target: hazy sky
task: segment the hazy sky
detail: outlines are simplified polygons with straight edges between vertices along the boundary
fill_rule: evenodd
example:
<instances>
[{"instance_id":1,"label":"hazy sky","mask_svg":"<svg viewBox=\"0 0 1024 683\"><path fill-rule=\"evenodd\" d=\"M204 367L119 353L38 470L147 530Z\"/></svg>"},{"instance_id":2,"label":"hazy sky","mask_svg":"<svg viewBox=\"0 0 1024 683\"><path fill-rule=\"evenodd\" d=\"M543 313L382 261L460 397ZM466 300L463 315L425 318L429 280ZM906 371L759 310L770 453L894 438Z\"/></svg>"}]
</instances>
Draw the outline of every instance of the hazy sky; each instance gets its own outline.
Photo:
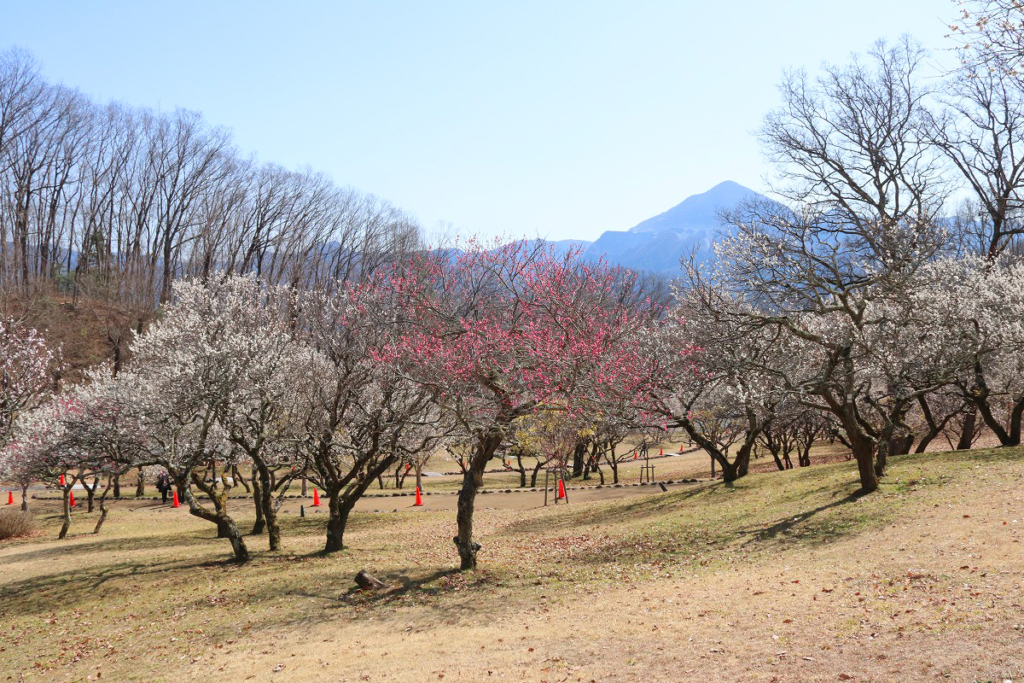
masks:
<instances>
[{"instance_id":1,"label":"hazy sky","mask_svg":"<svg viewBox=\"0 0 1024 683\"><path fill-rule=\"evenodd\" d=\"M29 49L42 62L45 75L97 97L168 110L181 107L201 111L211 122L232 128L240 149L289 167L309 166L329 172L338 183L382 196L411 212L429 229L442 221L463 232L593 239L606 229L625 229L727 178L759 190L767 169L751 133L777 100L775 86L783 69L845 60L852 51L865 51L876 38L913 34L941 60L947 59L946 23L956 15L951 0L774 1L560 1L278 2L151 2L0 0L0 48L16 45Z\"/></svg>"}]
</instances>

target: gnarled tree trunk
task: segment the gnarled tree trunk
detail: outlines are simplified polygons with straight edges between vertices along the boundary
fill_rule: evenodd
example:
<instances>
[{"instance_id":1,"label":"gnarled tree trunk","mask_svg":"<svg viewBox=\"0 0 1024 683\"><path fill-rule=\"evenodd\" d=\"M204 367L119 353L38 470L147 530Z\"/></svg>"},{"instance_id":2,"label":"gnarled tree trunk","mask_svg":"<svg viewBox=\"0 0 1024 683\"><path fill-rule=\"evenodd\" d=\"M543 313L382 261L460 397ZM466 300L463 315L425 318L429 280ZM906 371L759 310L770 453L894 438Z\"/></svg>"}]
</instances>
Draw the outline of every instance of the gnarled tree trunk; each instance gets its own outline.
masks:
<instances>
[{"instance_id":1,"label":"gnarled tree trunk","mask_svg":"<svg viewBox=\"0 0 1024 683\"><path fill-rule=\"evenodd\" d=\"M269 469L265 464L257 463L263 514L267 524L270 551L278 551L281 547L281 533L276 510L273 499L273 483Z\"/></svg>"},{"instance_id":2,"label":"gnarled tree trunk","mask_svg":"<svg viewBox=\"0 0 1024 683\"><path fill-rule=\"evenodd\" d=\"M473 520L476 495L482 483L483 471L501 443L501 436L497 434L491 434L480 438L469 468L464 475L463 484L458 496L456 517L458 533L454 539L460 558L460 570L474 570L477 565L477 554L481 546L473 540Z\"/></svg>"},{"instance_id":3,"label":"gnarled tree trunk","mask_svg":"<svg viewBox=\"0 0 1024 683\"><path fill-rule=\"evenodd\" d=\"M216 524L218 529L218 537L227 538L231 544L235 561L242 563L246 562L250 559L250 555L242 535L233 519L227 513L226 507L227 487L219 492L213 490L211 486L202 481L200 476L193 472L192 479L195 484L214 501L215 507L214 512L204 507L197 501L190 488L180 481L176 482L180 495L189 506L189 510L192 515Z\"/></svg>"},{"instance_id":4,"label":"gnarled tree trunk","mask_svg":"<svg viewBox=\"0 0 1024 683\"><path fill-rule=\"evenodd\" d=\"M361 476L348 483L347 489L343 482L325 491L329 497L329 506L330 516L327 526L327 535L324 552L329 553L344 550L344 534L350 514L355 504L369 486L398 459L394 456L384 457L375 467L364 472Z\"/></svg>"},{"instance_id":5,"label":"gnarled tree trunk","mask_svg":"<svg viewBox=\"0 0 1024 683\"><path fill-rule=\"evenodd\" d=\"M972 406L964 418L960 435L956 450L970 450L974 441L975 431L977 427L977 418L978 412L976 406Z\"/></svg>"}]
</instances>

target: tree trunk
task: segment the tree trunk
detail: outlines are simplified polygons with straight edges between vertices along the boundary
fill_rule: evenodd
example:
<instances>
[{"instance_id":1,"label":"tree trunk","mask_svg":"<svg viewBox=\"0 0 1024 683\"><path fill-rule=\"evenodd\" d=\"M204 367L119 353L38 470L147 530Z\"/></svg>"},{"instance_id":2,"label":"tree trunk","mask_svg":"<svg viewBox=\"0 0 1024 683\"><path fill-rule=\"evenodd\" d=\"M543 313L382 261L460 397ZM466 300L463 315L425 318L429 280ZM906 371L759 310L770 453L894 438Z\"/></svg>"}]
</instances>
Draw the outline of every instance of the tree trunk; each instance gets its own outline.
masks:
<instances>
[{"instance_id":1,"label":"tree trunk","mask_svg":"<svg viewBox=\"0 0 1024 683\"><path fill-rule=\"evenodd\" d=\"M382 458L373 470L368 469L363 476L350 486L343 494L341 485L335 485L325 492L329 497L329 504L330 516L327 526L327 537L324 552L329 553L344 549L343 537L350 514L355 504L371 484L398 459L394 456Z\"/></svg>"},{"instance_id":2,"label":"tree trunk","mask_svg":"<svg viewBox=\"0 0 1024 683\"><path fill-rule=\"evenodd\" d=\"M876 491L878 487L878 479L874 463L873 450L870 446L861 444L856 444L852 450L854 458L857 462L861 485L860 493L870 493Z\"/></svg>"},{"instance_id":3,"label":"tree trunk","mask_svg":"<svg viewBox=\"0 0 1024 683\"><path fill-rule=\"evenodd\" d=\"M28 512L29 509L27 492L28 488L28 484L22 485L22 495L21 510L24 512Z\"/></svg>"},{"instance_id":4,"label":"tree trunk","mask_svg":"<svg viewBox=\"0 0 1024 683\"><path fill-rule=\"evenodd\" d=\"M324 552L329 553L344 550L344 542L343 538L349 517L355 501L348 497L342 498L340 489L331 493L329 499L329 506L330 516L327 526L327 537Z\"/></svg>"},{"instance_id":5,"label":"tree trunk","mask_svg":"<svg viewBox=\"0 0 1024 683\"><path fill-rule=\"evenodd\" d=\"M143 497L145 493L145 487L144 470L141 465L138 469L137 477L136 497Z\"/></svg>"},{"instance_id":6,"label":"tree trunk","mask_svg":"<svg viewBox=\"0 0 1024 683\"><path fill-rule=\"evenodd\" d=\"M252 529L251 534L256 535L260 535L264 533L266 526L262 496L260 490L259 476L252 476L252 492L256 518Z\"/></svg>"},{"instance_id":7,"label":"tree trunk","mask_svg":"<svg viewBox=\"0 0 1024 683\"><path fill-rule=\"evenodd\" d=\"M1024 422L1024 399L1016 402L1011 412L1010 419L1009 429L1010 444L1007 445L1018 446L1021 444L1022 425Z\"/></svg>"},{"instance_id":8,"label":"tree trunk","mask_svg":"<svg viewBox=\"0 0 1024 683\"><path fill-rule=\"evenodd\" d=\"M854 458L857 462L861 486L860 493L865 494L878 490L878 470L874 462L874 443L863 433L852 408L842 403L834 397L826 393L821 395L829 405L831 411L838 419L847 437L845 441L840 438L849 447ZM884 471L884 462L881 469Z\"/></svg>"},{"instance_id":9,"label":"tree trunk","mask_svg":"<svg viewBox=\"0 0 1024 683\"><path fill-rule=\"evenodd\" d=\"M539 472L543 465L542 461L538 457L537 463L534 468L531 475L530 482L530 488L536 488L537 484L537 479Z\"/></svg>"},{"instance_id":10,"label":"tree trunk","mask_svg":"<svg viewBox=\"0 0 1024 683\"><path fill-rule=\"evenodd\" d=\"M977 406L972 406L969 412L965 416L956 450L968 450L972 447L977 421Z\"/></svg>"},{"instance_id":11,"label":"tree trunk","mask_svg":"<svg viewBox=\"0 0 1024 683\"><path fill-rule=\"evenodd\" d=\"M806 444L798 448L798 463L800 467L805 467L810 466L810 451L813 444Z\"/></svg>"},{"instance_id":12,"label":"tree trunk","mask_svg":"<svg viewBox=\"0 0 1024 683\"><path fill-rule=\"evenodd\" d=\"M750 430L746 433L744 442L733 461L729 461L727 453L722 451L714 442L707 438L687 419L682 419L679 423L686 431L692 442L708 453L711 460L711 479L715 477L715 463L721 466L724 481L731 482L748 474L752 449L762 429L756 428Z\"/></svg>"},{"instance_id":13,"label":"tree trunk","mask_svg":"<svg viewBox=\"0 0 1024 683\"><path fill-rule=\"evenodd\" d=\"M94 535L98 535L107 517L108 512L104 505L101 502L100 509L100 515L95 526L93 533Z\"/></svg>"},{"instance_id":14,"label":"tree trunk","mask_svg":"<svg viewBox=\"0 0 1024 683\"><path fill-rule=\"evenodd\" d=\"M501 435L490 434L479 441L468 471L464 474L463 485L459 492L457 504L457 535L454 539L460 558L460 570L475 570L477 566L477 556L480 546L473 539L473 520L476 495L482 482L482 475L487 463L501 444Z\"/></svg>"},{"instance_id":15,"label":"tree trunk","mask_svg":"<svg viewBox=\"0 0 1024 683\"><path fill-rule=\"evenodd\" d=\"M749 466L751 457L757 438L761 431L755 423L754 428L745 434L745 441L737 453L735 461L738 477L742 477L747 475L749 471Z\"/></svg>"},{"instance_id":16,"label":"tree trunk","mask_svg":"<svg viewBox=\"0 0 1024 683\"><path fill-rule=\"evenodd\" d=\"M930 431L923 436L921 440L913 451L917 454L925 453L930 444L938 434ZM909 451L909 446L907 450Z\"/></svg>"},{"instance_id":17,"label":"tree trunk","mask_svg":"<svg viewBox=\"0 0 1024 683\"><path fill-rule=\"evenodd\" d=\"M888 453L895 456L900 455L905 455L909 453L914 441L914 437L912 434L906 436L893 438L889 440Z\"/></svg>"},{"instance_id":18,"label":"tree trunk","mask_svg":"<svg viewBox=\"0 0 1024 683\"><path fill-rule=\"evenodd\" d=\"M111 489L114 480L112 478L108 480L107 485L104 490L99 499L100 515L95 526L93 533L95 535L99 533L107 517L108 512L105 506L105 500Z\"/></svg>"},{"instance_id":19,"label":"tree trunk","mask_svg":"<svg viewBox=\"0 0 1024 683\"><path fill-rule=\"evenodd\" d=\"M595 441L592 445L590 451L588 459L587 457L586 465L584 469L583 478L586 481L590 479L593 471L595 471L599 453L599 444Z\"/></svg>"},{"instance_id":20,"label":"tree trunk","mask_svg":"<svg viewBox=\"0 0 1024 683\"><path fill-rule=\"evenodd\" d=\"M727 482L732 482L748 474L750 458L753 444L747 441L739 450L733 462L729 463L727 459L723 458L719 460L719 464L722 468L723 480ZM712 462L719 459L713 457Z\"/></svg>"},{"instance_id":21,"label":"tree trunk","mask_svg":"<svg viewBox=\"0 0 1024 683\"><path fill-rule=\"evenodd\" d=\"M121 499L120 482L120 474L113 476L113 495L115 499Z\"/></svg>"},{"instance_id":22,"label":"tree trunk","mask_svg":"<svg viewBox=\"0 0 1024 683\"><path fill-rule=\"evenodd\" d=\"M58 540L64 540L71 525L71 512L69 496L70 491L70 487L65 487L63 491L63 523L58 536Z\"/></svg>"},{"instance_id":23,"label":"tree trunk","mask_svg":"<svg viewBox=\"0 0 1024 683\"><path fill-rule=\"evenodd\" d=\"M1012 437L994 415L988 402L988 388L982 385L977 394L969 394L968 397L977 409L983 420L986 425L999 440L1002 446L1018 445L1013 443Z\"/></svg>"},{"instance_id":24,"label":"tree trunk","mask_svg":"<svg viewBox=\"0 0 1024 683\"><path fill-rule=\"evenodd\" d=\"M574 447L572 478L577 478L583 476L584 464L584 457L587 451L587 443L583 441L576 443L575 448Z\"/></svg>"},{"instance_id":25,"label":"tree trunk","mask_svg":"<svg viewBox=\"0 0 1024 683\"><path fill-rule=\"evenodd\" d=\"M467 471L463 478L463 485L459 492L457 504L457 523L458 535L453 539L457 547L460 558L460 570L472 570L477 568L477 549L472 538L475 498L478 489L476 477L472 471Z\"/></svg>"},{"instance_id":26,"label":"tree trunk","mask_svg":"<svg viewBox=\"0 0 1024 683\"><path fill-rule=\"evenodd\" d=\"M258 466L263 513L267 523L270 551L277 551L281 549L281 534L275 506L273 500L273 483L271 479L269 468L262 464Z\"/></svg>"},{"instance_id":27,"label":"tree trunk","mask_svg":"<svg viewBox=\"0 0 1024 683\"><path fill-rule=\"evenodd\" d=\"M887 464L888 439L884 439L879 441L874 463L874 472L877 478L884 477Z\"/></svg>"},{"instance_id":28,"label":"tree trunk","mask_svg":"<svg viewBox=\"0 0 1024 683\"><path fill-rule=\"evenodd\" d=\"M189 506L190 514L216 524L218 528L218 537L228 538L231 544L235 561L242 564L250 560L250 555L242 535L233 519L224 512L212 512L200 505L193 495L190 488L185 488L183 492L184 497Z\"/></svg>"},{"instance_id":29,"label":"tree trunk","mask_svg":"<svg viewBox=\"0 0 1024 683\"><path fill-rule=\"evenodd\" d=\"M238 470L237 466L232 466L232 476L235 482L235 485L241 483L247 494L248 493L252 493L251 488L249 484L246 480L241 474Z\"/></svg>"}]
</instances>

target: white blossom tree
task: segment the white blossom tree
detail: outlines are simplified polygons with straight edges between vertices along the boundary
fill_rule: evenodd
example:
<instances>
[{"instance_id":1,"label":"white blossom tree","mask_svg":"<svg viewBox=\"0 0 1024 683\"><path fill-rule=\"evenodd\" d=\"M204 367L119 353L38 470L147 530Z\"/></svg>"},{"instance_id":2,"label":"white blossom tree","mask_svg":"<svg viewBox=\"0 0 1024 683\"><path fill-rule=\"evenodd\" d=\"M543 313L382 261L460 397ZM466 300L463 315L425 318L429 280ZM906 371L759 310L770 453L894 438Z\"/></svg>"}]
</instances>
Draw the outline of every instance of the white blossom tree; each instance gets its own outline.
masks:
<instances>
[{"instance_id":1,"label":"white blossom tree","mask_svg":"<svg viewBox=\"0 0 1024 683\"><path fill-rule=\"evenodd\" d=\"M307 368L292 381L298 396L295 415L309 479L322 488L330 503L325 552L343 550L345 529L353 506L371 484L399 462L418 463L438 446L451 430L451 421L439 410L434 389L408 379L387 357L386 349L393 339L397 316L406 314L397 308L389 290L376 281L352 284L338 283L328 290L314 290L299 296L295 304L298 332L308 347Z\"/></svg>"},{"instance_id":2,"label":"white blossom tree","mask_svg":"<svg viewBox=\"0 0 1024 683\"><path fill-rule=\"evenodd\" d=\"M0 320L0 449L10 439L17 419L21 414L39 405L56 385L56 374L60 368L60 351L49 347L42 336L34 329L28 328L12 319Z\"/></svg>"},{"instance_id":3,"label":"white blossom tree","mask_svg":"<svg viewBox=\"0 0 1024 683\"><path fill-rule=\"evenodd\" d=\"M34 477L33 454L26 446L10 442L16 431L19 419L43 403L55 387L61 367L60 352L47 345L43 337L35 330L9 319L0 321L0 479L16 482L22 489L22 509L28 511L27 489Z\"/></svg>"}]
</instances>

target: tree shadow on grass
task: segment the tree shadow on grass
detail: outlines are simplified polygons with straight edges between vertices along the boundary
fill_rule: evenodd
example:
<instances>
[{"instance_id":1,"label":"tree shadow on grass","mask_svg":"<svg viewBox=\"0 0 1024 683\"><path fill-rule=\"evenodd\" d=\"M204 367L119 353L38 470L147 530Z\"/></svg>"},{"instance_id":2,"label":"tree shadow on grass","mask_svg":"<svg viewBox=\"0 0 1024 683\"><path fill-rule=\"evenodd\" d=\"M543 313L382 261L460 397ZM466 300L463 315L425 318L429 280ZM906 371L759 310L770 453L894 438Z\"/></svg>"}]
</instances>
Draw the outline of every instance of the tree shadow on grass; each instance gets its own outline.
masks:
<instances>
[{"instance_id":1,"label":"tree shadow on grass","mask_svg":"<svg viewBox=\"0 0 1024 683\"><path fill-rule=\"evenodd\" d=\"M354 585L340 597L344 601L351 601L358 604L380 606L394 602L414 593L422 596L435 597L447 593L454 585L463 584L479 583L480 576L467 575L454 568L435 571L419 578L412 578L407 570L401 570L383 573L379 577L387 586L377 591L361 589ZM432 586L436 581L438 585Z\"/></svg>"},{"instance_id":2,"label":"tree shadow on grass","mask_svg":"<svg viewBox=\"0 0 1024 683\"><path fill-rule=\"evenodd\" d=\"M3 557L3 564L8 567L16 564L108 552L190 547L205 543L229 543L224 539L216 539L216 529L212 524L209 529L154 535L104 538L100 536L85 535L72 537L65 541L54 540L44 547L11 553ZM82 540L90 537L96 540Z\"/></svg>"},{"instance_id":3,"label":"tree shadow on grass","mask_svg":"<svg viewBox=\"0 0 1024 683\"><path fill-rule=\"evenodd\" d=\"M732 483L716 482L683 493L632 502L573 519L548 519L530 520L509 525L502 533L512 535L527 533L545 534L535 544L550 544L556 549L566 547L566 538L543 532L586 531L589 524L628 523L633 529L594 545L573 552L573 561L585 564L605 564L646 558L660 561L702 553L705 560L717 553L723 553L739 539L739 546L747 550L765 547L782 542L807 546L823 544L860 533L867 525L884 523L882 516L866 521L850 516L819 518L822 513L853 503L861 498L859 494L851 493L809 509L802 509L777 521L771 520L743 527L737 510L731 507L716 525L713 505L717 502L730 503L730 491L741 491ZM702 494L711 494L701 502L705 514L690 518L682 516L654 531L642 525L644 518L664 518L666 510L679 507L680 503ZM836 497L833 483L825 483L813 489L802 489L800 501L806 498L813 500L830 492Z\"/></svg>"},{"instance_id":4,"label":"tree shadow on grass","mask_svg":"<svg viewBox=\"0 0 1024 683\"><path fill-rule=\"evenodd\" d=\"M621 522L635 522L644 518L660 516L693 498L711 493L726 486L722 481L694 485L682 490L671 490L666 493L652 493L639 498L607 501L608 504L598 507L589 504L576 507L568 506L564 513L558 516L545 516L515 521L507 525L496 535L507 536L556 530L577 530L584 527Z\"/></svg>"},{"instance_id":5,"label":"tree shadow on grass","mask_svg":"<svg viewBox=\"0 0 1024 683\"><path fill-rule=\"evenodd\" d=\"M854 503L863 498L863 494L854 492L832 501L790 516L767 526L760 525L738 530L735 534L744 539L741 544L745 547L768 544L777 541L806 545L820 545L860 532L856 525L837 520L817 520L820 514L827 511Z\"/></svg>"},{"instance_id":6,"label":"tree shadow on grass","mask_svg":"<svg viewBox=\"0 0 1024 683\"><path fill-rule=\"evenodd\" d=\"M8 583L0 587L0 619L5 614L15 614L22 616L54 612L68 605L80 606L89 598L103 599L107 582L123 580L136 581L166 574L169 571L184 571L222 566L229 563L225 561L199 561L183 563L175 560L144 564L121 562L93 569L78 569L36 576ZM121 585L114 593L125 590Z\"/></svg>"}]
</instances>

